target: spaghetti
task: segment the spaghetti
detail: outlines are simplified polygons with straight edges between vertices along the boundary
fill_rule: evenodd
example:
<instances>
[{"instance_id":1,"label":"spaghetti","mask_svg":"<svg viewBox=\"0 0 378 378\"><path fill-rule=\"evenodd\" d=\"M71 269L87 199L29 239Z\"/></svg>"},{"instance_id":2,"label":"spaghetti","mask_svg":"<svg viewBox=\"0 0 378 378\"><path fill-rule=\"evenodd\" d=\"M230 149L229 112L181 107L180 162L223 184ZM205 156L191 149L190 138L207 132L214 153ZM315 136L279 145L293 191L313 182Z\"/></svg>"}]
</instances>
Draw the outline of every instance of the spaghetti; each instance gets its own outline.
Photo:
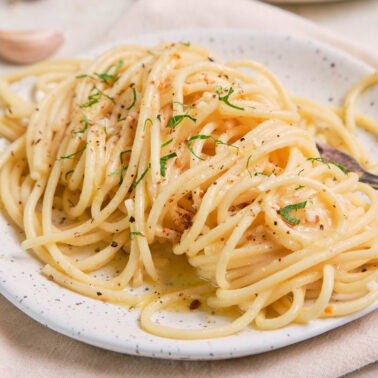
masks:
<instances>
[{"instance_id":1,"label":"spaghetti","mask_svg":"<svg viewBox=\"0 0 378 378\"><path fill-rule=\"evenodd\" d=\"M359 125L378 135L378 122L356 111L356 99L366 88L378 82L378 73L365 78L350 91L343 108L331 108L287 93L278 80L266 67L249 60L236 60L227 64L206 48L184 42L158 45L151 50L138 46L121 46L106 52L95 60L66 60L46 62L6 75L0 79L0 96L3 108L0 123L0 133L11 142L0 158L0 194L7 214L26 234L22 247L31 250L45 264L42 273L59 284L84 295L105 301L135 305L145 303L145 296L131 292L130 287L142 286L146 278L159 281L152 246L169 242L174 254L185 256L207 284L165 294L149 301L142 309L141 326L148 332L165 337L191 339L231 335L252 324L261 329L276 329L295 322L307 322L319 317L343 316L367 307L377 299L378 221L377 193L369 186L358 181L358 175L320 157L315 144L316 138L352 155L368 170L377 173L378 169L352 132ZM177 329L158 324L153 320L154 314L183 298L193 300L191 308L197 308L205 298L209 307L216 309L237 306L242 315L228 325L203 329ZM12 90L11 84L30 76L35 77L34 102L24 100ZM119 267L110 277L102 277L98 272L115 264ZM72 250L84 251L79 259Z\"/></svg>"}]
</instances>

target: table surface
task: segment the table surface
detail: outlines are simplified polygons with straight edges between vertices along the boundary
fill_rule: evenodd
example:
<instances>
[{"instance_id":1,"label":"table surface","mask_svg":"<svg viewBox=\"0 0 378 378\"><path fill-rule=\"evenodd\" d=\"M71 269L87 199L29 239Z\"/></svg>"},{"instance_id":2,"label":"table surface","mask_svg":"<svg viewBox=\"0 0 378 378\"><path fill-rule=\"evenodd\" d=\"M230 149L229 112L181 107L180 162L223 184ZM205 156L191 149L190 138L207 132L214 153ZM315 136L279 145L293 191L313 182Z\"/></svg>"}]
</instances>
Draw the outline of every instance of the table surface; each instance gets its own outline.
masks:
<instances>
[{"instance_id":1,"label":"table surface","mask_svg":"<svg viewBox=\"0 0 378 378\"><path fill-rule=\"evenodd\" d=\"M53 29L65 32L66 44L57 53L58 57L75 55L94 46L106 33L124 12L138 0L90 0L67 0L63 1L49 0L30 1L14 0L0 0L0 24L2 30L33 29ZM332 3L279 5L284 9L295 13L311 20L322 26L339 34L364 47L377 51L378 47L378 0L350 0ZM11 319L27 322L24 315L7 302L4 298L0 296L0 310L5 310ZM354 377L372 377L377 375L377 365L371 365L353 374ZM39 336L33 335L42 342L43 337L64 337L56 335L49 336L50 331L35 323L34 327ZM33 345L25 345L25 341L12 337L13 342L17 344L21 352L29 353L29 349ZM10 71L15 67L0 60L0 74ZM7 362L0 359L0 366ZM85 14L85 22L83 22L83 14ZM72 340L72 344L78 343Z\"/></svg>"}]
</instances>

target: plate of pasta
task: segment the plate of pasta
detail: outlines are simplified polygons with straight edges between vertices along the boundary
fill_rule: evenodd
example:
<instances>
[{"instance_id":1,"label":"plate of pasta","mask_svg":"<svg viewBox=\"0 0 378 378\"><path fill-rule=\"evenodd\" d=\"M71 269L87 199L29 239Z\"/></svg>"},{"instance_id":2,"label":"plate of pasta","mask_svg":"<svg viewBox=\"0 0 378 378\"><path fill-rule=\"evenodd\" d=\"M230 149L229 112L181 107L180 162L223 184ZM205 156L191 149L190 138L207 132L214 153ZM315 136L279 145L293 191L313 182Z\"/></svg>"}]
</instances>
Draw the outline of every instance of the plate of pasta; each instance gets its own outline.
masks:
<instances>
[{"instance_id":1,"label":"plate of pasta","mask_svg":"<svg viewBox=\"0 0 378 378\"><path fill-rule=\"evenodd\" d=\"M283 35L239 30L192 30L145 35L102 47L76 58L44 62L9 73L0 79L1 132L0 179L1 213L0 292L25 313L55 331L96 346L128 354L177 359L223 359L265 352L313 337L363 316L377 307L378 213L377 191L359 179L361 175L319 155L317 140L353 156L365 170L377 175L378 77L371 67L343 53L314 41Z\"/></svg>"}]
</instances>

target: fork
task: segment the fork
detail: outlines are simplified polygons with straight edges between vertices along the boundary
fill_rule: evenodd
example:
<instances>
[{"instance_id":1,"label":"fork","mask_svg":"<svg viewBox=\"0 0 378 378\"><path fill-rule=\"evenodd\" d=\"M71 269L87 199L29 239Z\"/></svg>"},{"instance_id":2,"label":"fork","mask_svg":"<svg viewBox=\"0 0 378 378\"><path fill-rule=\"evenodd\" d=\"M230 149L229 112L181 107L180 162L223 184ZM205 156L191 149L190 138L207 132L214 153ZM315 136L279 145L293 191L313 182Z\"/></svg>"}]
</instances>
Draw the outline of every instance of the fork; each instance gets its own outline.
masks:
<instances>
[{"instance_id":1,"label":"fork","mask_svg":"<svg viewBox=\"0 0 378 378\"><path fill-rule=\"evenodd\" d=\"M378 175L375 175L363 169L359 163L355 159L349 155L330 146L317 140L316 145L321 156L330 161L333 161L345 167L348 171L352 171L360 174L360 181L368 184L374 188L374 189L378 189Z\"/></svg>"}]
</instances>

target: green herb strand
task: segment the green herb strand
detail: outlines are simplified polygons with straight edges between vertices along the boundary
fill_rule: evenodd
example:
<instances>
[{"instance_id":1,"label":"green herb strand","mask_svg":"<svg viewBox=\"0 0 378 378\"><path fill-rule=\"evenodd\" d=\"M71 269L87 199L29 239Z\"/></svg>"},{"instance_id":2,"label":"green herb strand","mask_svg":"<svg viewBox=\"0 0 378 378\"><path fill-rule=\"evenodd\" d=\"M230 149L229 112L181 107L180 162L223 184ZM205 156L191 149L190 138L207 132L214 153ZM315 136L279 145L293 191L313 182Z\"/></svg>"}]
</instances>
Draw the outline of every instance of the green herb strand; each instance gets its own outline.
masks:
<instances>
[{"instance_id":1,"label":"green herb strand","mask_svg":"<svg viewBox=\"0 0 378 378\"><path fill-rule=\"evenodd\" d=\"M338 163L328 159L326 159L322 157L312 157L305 159L313 162L316 161L327 165L327 166L330 170L330 164L334 165L340 169L343 173L347 175L349 172L345 167Z\"/></svg>"},{"instance_id":2,"label":"green herb strand","mask_svg":"<svg viewBox=\"0 0 378 378\"><path fill-rule=\"evenodd\" d=\"M94 75L101 79L105 84L110 86L113 87L114 83L118 80L120 76L118 74L120 70L123 65L123 60L120 60L117 65L117 66L113 64L109 66L105 72L100 74L95 72ZM115 71L113 75L109 74L109 71L115 67Z\"/></svg>"},{"instance_id":3,"label":"green herb strand","mask_svg":"<svg viewBox=\"0 0 378 378\"><path fill-rule=\"evenodd\" d=\"M279 210L280 215L284 218L289 222L296 225L300 223L300 220L296 218L292 218L290 215L290 211L295 210L301 209L305 208L307 201L305 201L300 203L289 205Z\"/></svg>"},{"instance_id":4,"label":"green herb strand","mask_svg":"<svg viewBox=\"0 0 378 378\"><path fill-rule=\"evenodd\" d=\"M216 92L218 95L218 99L223 102L227 105L238 110L240 110L244 111L244 109L243 107L239 107L230 103L228 99L229 99L229 97L234 91L235 90L231 87L230 87L227 94L225 96L221 96L221 90L219 89L216 90Z\"/></svg>"},{"instance_id":5,"label":"green herb strand","mask_svg":"<svg viewBox=\"0 0 378 378\"><path fill-rule=\"evenodd\" d=\"M128 166L128 164L126 167L122 167L121 169L110 173L109 176L111 176L115 175L120 174L126 170L127 170Z\"/></svg>"},{"instance_id":6,"label":"green herb strand","mask_svg":"<svg viewBox=\"0 0 378 378\"><path fill-rule=\"evenodd\" d=\"M148 121L149 122L150 122L151 125L153 125L153 121L149 118L147 118L144 123L144 131L145 129Z\"/></svg>"},{"instance_id":7,"label":"green herb strand","mask_svg":"<svg viewBox=\"0 0 378 378\"><path fill-rule=\"evenodd\" d=\"M132 240L132 236L134 235L138 236L136 235L141 236L145 236L140 232L129 232L129 236L130 240Z\"/></svg>"},{"instance_id":8,"label":"green herb strand","mask_svg":"<svg viewBox=\"0 0 378 378\"><path fill-rule=\"evenodd\" d=\"M206 159L202 158L195 153L192 147L192 144L195 140L200 139L204 139L202 140L208 139L211 137L208 135L195 135L190 138L187 144L189 150L194 156L200 160L204 160Z\"/></svg>"},{"instance_id":9,"label":"green herb strand","mask_svg":"<svg viewBox=\"0 0 378 378\"><path fill-rule=\"evenodd\" d=\"M86 149L87 145L87 143L86 143L83 148L71 154L66 156L62 156L57 159L58 160L66 159L70 159L74 156L81 153L82 152Z\"/></svg>"},{"instance_id":10,"label":"green herb strand","mask_svg":"<svg viewBox=\"0 0 378 378\"><path fill-rule=\"evenodd\" d=\"M246 168L251 178L252 178L252 174L250 170L249 169L249 162L252 156L252 154L250 155L249 156L246 163Z\"/></svg>"},{"instance_id":11,"label":"green herb strand","mask_svg":"<svg viewBox=\"0 0 378 378\"><path fill-rule=\"evenodd\" d=\"M132 189L135 189L139 183L143 180L144 177L147 173L151 167L151 166L150 162L148 166L145 170L140 177L136 182L137 183L133 184Z\"/></svg>"},{"instance_id":12,"label":"green herb strand","mask_svg":"<svg viewBox=\"0 0 378 378\"><path fill-rule=\"evenodd\" d=\"M98 91L88 96L88 102L80 105L80 108L85 108L90 107L96 103L98 103L102 96L103 96L107 98L115 104L114 98L111 97L106 94L102 91L100 90L96 87L95 87L92 89Z\"/></svg>"},{"instance_id":13,"label":"green herb strand","mask_svg":"<svg viewBox=\"0 0 378 378\"><path fill-rule=\"evenodd\" d=\"M75 76L75 78L79 79L88 78L94 79L96 78L92 76L87 74L83 74Z\"/></svg>"},{"instance_id":14,"label":"green herb strand","mask_svg":"<svg viewBox=\"0 0 378 378\"><path fill-rule=\"evenodd\" d=\"M67 180L68 180L68 176L74 172L74 169L71 170L67 172L66 171L65 178Z\"/></svg>"},{"instance_id":15,"label":"green herb strand","mask_svg":"<svg viewBox=\"0 0 378 378\"><path fill-rule=\"evenodd\" d=\"M196 119L191 116L187 114L183 114L185 115L177 115L172 117L168 125L168 128L174 128L180 124L183 120L184 118L188 118L194 122L196 122Z\"/></svg>"},{"instance_id":16,"label":"green herb strand","mask_svg":"<svg viewBox=\"0 0 378 378\"><path fill-rule=\"evenodd\" d=\"M172 101L169 103L174 104L178 104L184 107L191 109L192 109L194 108L190 105L188 105L178 101Z\"/></svg>"},{"instance_id":17,"label":"green herb strand","mask_svg":"<svg viewBox=\"0 0 378 378\"><path fill-rule=\"evenodd\" d=\"M177 157L177 154L175 153L171 153L171 154L164 156L160 158L160 174L164 177L165 177L166 171L166 167L167 161L175 157Z\"/></svg>"},{"instance_id":18,"label":"green herb strand","mask_svg":"<svg viewBox=\"0 0 378 378\"><path fill-rule=\"evenodd\" d=\"M260 175L264 175L269 177L272 175L264 172L256 172L255 171L254 176Z\"/></svg>"},{"instance_id":19,"label":"green herb strand","mask_svg":"<svg viewBox=\"0 0 378 378\"><path fill-rule=\"evenodd\" d=\"M120 160L122 166L123 164L123 155L132 151L131 149L123 151L120 153Z\"/></svg>"},{"instance_id":20,"label":"green herb strand","mask_svg":"<svg viewBox=\"0 0 378 378\"><path fill-rule=\"evenodd\" d=\"M83 116L84 120L81 120L80 123L83 123L84 121L84 128L78 131L72 133L74 134L83 133L87 130L89 121L88 120L87 116L84 113Z\"/></svg>"},{"instance_id":21,"label":"green herb strand","mask_svg":"<svg viewBox=\"0 0 378 378\"><path fill-rule=\"evenodd\" d=\"M306 186L300 185L294 189L297 190L304 188Z\"/></svg>"},{"instance_id":22,"label":"green herb strand","mask_svg":"<svg viewBox=\"0 0 378 378\"><path fill-rule=\"evenodd\" d=\"M171 139L162 144L161 143L161 148L162 148L168 145L173 142L173 138L171 138Z\"/></svg>"},{"instance_id":23,"label":"green herb strand","mask_svg":"<svg viewBox=\"0 0 378 378\"><path fill-rule=\"evenodd\" d=\"M131 104L127 109L126 107L127 112L129 110L135 105L137 97L136 95L136 91L135 87L132 87L133 96L133 100Z\"/></svg>"},{"instance_id":24,"label":"green herb strand","mask_svg":"<svg viewBox=\"0 0 378 378\"><path fill-rule=\"evenodd\" d=\"M217 144L228 145L226 146L232 147L237 149L237 154L239 151L239 147L234 145L223 142L209 135L204 135L198 134L200 135L196 135L190 138L187 144L189 150L194 156L200 160L206 160L196 155L192 147L193 140L194 141L198 139L211 139Z\"/></svg>"}]
</instances>

